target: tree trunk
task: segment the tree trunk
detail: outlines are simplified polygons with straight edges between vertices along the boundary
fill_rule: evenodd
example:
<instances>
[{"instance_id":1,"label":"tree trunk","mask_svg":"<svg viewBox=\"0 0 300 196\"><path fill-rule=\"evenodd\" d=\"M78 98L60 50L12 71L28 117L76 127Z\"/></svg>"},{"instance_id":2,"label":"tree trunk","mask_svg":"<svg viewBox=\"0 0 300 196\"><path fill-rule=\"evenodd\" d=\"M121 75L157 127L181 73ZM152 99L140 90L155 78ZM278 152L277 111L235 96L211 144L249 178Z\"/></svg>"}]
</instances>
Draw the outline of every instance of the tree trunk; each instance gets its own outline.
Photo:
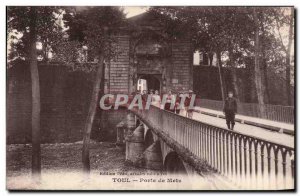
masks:
<instances>
[{"instance_id":1,"label":"tree trunk","mask_svg":"<svg viewBox=\"0 0 300 196\"><path fill-rule=\"evenodd\" d=\"M43 44L43 53L44 59L43 59L47 64L49 60L48 57L48 50L47 49L48 45L46 40Z\"/></svg>"},{"instance_id":2,"label":"tree trunk","mask_svg":"<svg viewBox=\"0 0 300 196\"><path fill-rule=\"evenodd\" d=\"M225 101L225 95L224 86L223 77L222 70L221 65L222 67L221 62L221 52L217 52L217 58L218 70L220 82L220 86L221 90L222 100Z\"/></svg>"},{"instance_id":3,"label":"tree trunk","mask_svg":"<svg viewBox=\"0 0 300 196\"><path fill-rule=\"evenodd\" d=\"M89 146L91 131L94 119L95 116L99 98L99 93L101 89L101 83L103 74L104 62L104 56L102 53L100 56L98 68L95 79L93 89L91 101L90 103L88 115L86 119L84 131L83 142L82 158L83 166L83 170L86 174L90 172L90 167L89 150Z\"/></svg>"},{"instance_id":4,"label":"tree trunk","mask_svg":"<svg viewBox=\"0 0 300 196\"><path fill-rule=\"evenodd\" d=\"M290 23L289 30L289 38L287 51L286 58L286 83L287 99L288 105L291 105L291 78L290 61L291 45L293 40L292 35L293 37L293 24L294 14L294 10L292 7L291 9Z\"/></svg>"},{"instance_id":5,"label":"tree trunk","mask_svg":"<svg viewBox=\"0 0 300 196\"><path fill-rule=\"evenodd\" d=\"M256 8L253 8L253 15L255 26L255 56L254 71L255 83L258 101L259 105L259 109L261 117L265 117L264 100L264 96L262 79L260 65L259 59L260 57L260 50L259 31L258 19L257 15Z\"/></svg>"},{"instance_id":6,"label":"tree trunk","mask_svg":"<svg viewBox=\"0 0 300 196\"><path fill-rule=\"evenodd\" d=\"M237 78L237 73L236 69L237 69L234 64L233 54L233 50L231 48L229 51L230 69L231 67L230 71L231 70L232 85L236 99L240 100L239 99L239 92Z\"/></svg>"},{"instance_id":7,"label":"tree trunk","mask_svg":"<svg viewBox=\"0 0 300 196\"><path fill-rule=\"evenodd\" d=\"M237 78L237 68L233 67L231 68L232 80L232 85L234 89L233 88L235 95L236 99L239 100L240 100L239 93L238 83Z\"/></svg>"},{"instance_id":8,"label":"tree trunk","mask_svg":"<svg viewBox=\"0 0 300 196\"><path fill-rule=\"evenodd\" d=\"M209 60L209 66L212 66L213 62L213 57L214 53L213 52L209 52L208 54Z\"/></svg>"},{"instance_id":9,"label":"tree trunk","mask_svg":"<svg viewBox=\"0 0 300 196\"><path fill-rule=\"evenodd\" d=\"M213 56L213 52L209 52L208 54L209 60L209 66L212 67ZM212 99L214 97L215 93L210 90L209 90L207 94L207 98L210 99ZM207 88L209 89L213 89L213 84L212 82L208 80L207 84ZM208 69L208 77L209 79L213 77L212 76L213 72L212 74L213 69Z\"/></svg>"},{"instance_id":10,"label":"tree trunk","mask_svg":"<svg viewBox=\"0 0 300 196\"><path fill-rule=\"evenodd\" d=\"M31 73L32 93L32 176L38 180L40 179L41 171L41 159L40 138L40 95L39 76L37 64L37 60L36 39L37 35L36 34L36 22L37 16L36 9L35 7L31 7L30 30L30 42L31 46L30 51L30 69Z\"/></svg>"},{"instance_id":11,"label":"tree trunk","mask_svg":"<svg viewBox=\"0 0 300 196\"><path fill-rule=\"evenodd\" d=\"M262 30L262 38L263 36L261 51L263 60L262 58L263 71L262 78L262 79L264 83L264 90L263 90L265 94L264 97L264 103L269 103L269 98L270 98L269 94L268 83L268 78L267 71L268 73L267 66L267 60L265 46L264 40L265 38L265 30L264 25L262 20L261 24Z\"/></svg>"},{"instance_id":12,"label":"tree trunk","mask_svg":"<svg viewBox=\"0 0 300 196\"><path fill-rule=\"evenodd\" d=\"M267 64L265 56L265 52L262 53L264 53L263 56L264 54L263 65L263 71L264 87L265 87L264 91L265 93L264 102L268 104L270 103L270 95L269 88L268 77L268 73Z\"/></svg>"}]
</instances>

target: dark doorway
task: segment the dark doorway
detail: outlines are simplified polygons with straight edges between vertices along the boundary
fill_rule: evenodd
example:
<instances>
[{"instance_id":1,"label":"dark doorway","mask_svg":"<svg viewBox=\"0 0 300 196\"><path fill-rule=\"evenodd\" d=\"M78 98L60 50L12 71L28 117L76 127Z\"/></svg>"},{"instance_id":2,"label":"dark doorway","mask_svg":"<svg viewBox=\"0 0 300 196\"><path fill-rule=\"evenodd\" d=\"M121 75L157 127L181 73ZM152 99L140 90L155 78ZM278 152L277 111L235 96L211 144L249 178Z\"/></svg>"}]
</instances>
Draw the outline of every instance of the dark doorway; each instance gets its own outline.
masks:
<instances>
[{"instance_id":1,"label":"dark doorway","mask_svg":"<svg viewBox=\"0 0 300 196\"><path fill-rule=\"evenodd\" d=\"M145 137L145 144L144 142L145 146L145 150L146 149L155 142L154 141L153 135L151 131L152 130L148 130Z\"/></svg>"},{"instance_id":2,"label":"dark doorway","mask_svg":"<svg viewBox=\"0 0 300 196\"><path fill-rule=\"evenodd\" d=\"M147 90L151 90L151 89L155 91L156 90L160 91L159 92L161 91L160 86L160 80L158 79L160 76L152 74L148 74L146 75L142 75L138 78L141 79L143 79L147 81Z\"/></svg>"},{"instance_id":3,"label":"dark doorway","mask_svg":"<svg viewBox=\"0 0 300 196\"><path fill-rule=\"evenodd\" d=\"M183 164L183 163L177 154L178 153L172 152L171 152L166 156L165 160L164 167L166 171L170 174L187 174L187 172Z\"/></svg>"}]
</instances>

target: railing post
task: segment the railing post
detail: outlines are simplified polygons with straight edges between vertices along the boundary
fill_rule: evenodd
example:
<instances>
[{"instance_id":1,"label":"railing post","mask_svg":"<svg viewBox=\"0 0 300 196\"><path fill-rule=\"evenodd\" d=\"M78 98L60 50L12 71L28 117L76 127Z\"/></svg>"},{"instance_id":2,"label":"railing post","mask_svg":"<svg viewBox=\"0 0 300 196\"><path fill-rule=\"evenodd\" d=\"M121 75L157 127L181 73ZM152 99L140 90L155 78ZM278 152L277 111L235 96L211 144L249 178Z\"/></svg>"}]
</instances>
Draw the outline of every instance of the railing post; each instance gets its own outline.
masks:
<instances>
[{"instance_id":1,"label":"railing post","mask_svg":"<svg viewBox=\"0 0 300 196\"><path fill-rule=\"evenodd\" d=\"M282 151L282 160L283 174L283 188L284 190L287 186L285 185L287 185L286 182L287 178L286 180L286 163L287 151L286 149L283 153Z\"/></svg>"},{"instance_id":2,"label":"railing post","mask_svg":"<svg viewBox=\"0 0 300 196\"><path fill-rule=\"evenodd\" d=\"M264 178L265 180L264 173L264 148L265 144L263 143L261 143L261 151L260 149L261 155L261 170L262 180L261 178L262 184L262 188L264 188Z\"/></svg>"},{"instance_id":3,"label":"railing post","mask_svg":"<svg viewBox=\"0 0 300 196\"><path fill-rule=\"evenodd\" d=\"M244 155L244 182L246 186L248 185L247 180L247 149L248 139L245 137L241 138L243 139L243 147L244 153L243 151Z\"/></svg>"},{"instance_id":4,"label":"railing post","mask_svg":"<svg viewBox=\"0 0 300 196\"><path fill-rule=\"evenodd\" d=\"M254 142L254 147L255 161L255 183L256 181L255 187L257 187L258 183L257 185L258 181L258 142L256 139Z\"/></svg>"}]
</instances>

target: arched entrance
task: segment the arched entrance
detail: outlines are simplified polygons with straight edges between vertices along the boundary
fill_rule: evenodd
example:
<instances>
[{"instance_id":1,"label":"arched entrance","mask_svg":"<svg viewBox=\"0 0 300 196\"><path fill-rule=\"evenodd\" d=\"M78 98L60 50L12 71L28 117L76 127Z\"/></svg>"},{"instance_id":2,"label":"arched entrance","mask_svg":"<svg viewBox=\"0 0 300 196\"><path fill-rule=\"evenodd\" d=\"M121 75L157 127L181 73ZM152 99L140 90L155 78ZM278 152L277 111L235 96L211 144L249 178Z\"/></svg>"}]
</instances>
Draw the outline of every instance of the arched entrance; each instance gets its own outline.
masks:
<instances>
[{"instance_id":1,"label":"arched entrance","mask_svg":"<svg viewBox=\"0 0 300 196\"><path fill-rule=\"evenodd\" d=\"M182 174L187 175L187 172L182 161L179 157L176 152L170 152L166 157L164 163L164 167L166 171L170 174Z\"/></svg>"},{"instance_id":2,"label":"arched entrance","mask_svg":"<svg viewBox=\"0 0 300 196\"><path fill-rule=\"evenodd\" d=\"M161 75L157 74L143 74L138 77L139 79L138 78L137 90L139 90L138 85L139 87L139 85L143 80L146 81L146 90L155 90L153 91L158 90L160 93L161 91L161 83L160 78L161 80Z\"/></svg>"},{"instance_id":3,"label":"arched entrance","mask_svg":"<svg viewBox=\"0 0 300 196\"><path fill-rule=\"evenodd\" d=\"M147 148L154 143L154 140L153 135L151 131L152 130L148 130L145 137L145 141L144 145L145 143L145 148Z\"/></svg>"}]
</instances>

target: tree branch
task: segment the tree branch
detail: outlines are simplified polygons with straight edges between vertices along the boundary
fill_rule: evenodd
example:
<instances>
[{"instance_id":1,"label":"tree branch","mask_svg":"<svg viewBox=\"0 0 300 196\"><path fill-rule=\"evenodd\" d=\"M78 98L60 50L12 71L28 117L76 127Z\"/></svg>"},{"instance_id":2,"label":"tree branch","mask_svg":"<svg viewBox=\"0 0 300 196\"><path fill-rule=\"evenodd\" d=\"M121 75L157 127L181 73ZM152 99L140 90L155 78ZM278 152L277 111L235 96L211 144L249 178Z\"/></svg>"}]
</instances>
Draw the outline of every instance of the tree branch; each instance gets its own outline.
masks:
<instances>
[{"instance_id":1,"label":"tree branch","mask_svg":"<svg viewBox=\"0 0 300 196\"><path fill-rule=\"evenodd\" d=\"M287 50L283 43L283 41L280 31L280 26L278 20L279 20L277 16L276 18L276 13L274 12L275 19L276 23L276 25L278 32L280 40L280 42L282 46L282 48L285 52L286 54L287 52Z\"/></svg>"}]
</instances>

